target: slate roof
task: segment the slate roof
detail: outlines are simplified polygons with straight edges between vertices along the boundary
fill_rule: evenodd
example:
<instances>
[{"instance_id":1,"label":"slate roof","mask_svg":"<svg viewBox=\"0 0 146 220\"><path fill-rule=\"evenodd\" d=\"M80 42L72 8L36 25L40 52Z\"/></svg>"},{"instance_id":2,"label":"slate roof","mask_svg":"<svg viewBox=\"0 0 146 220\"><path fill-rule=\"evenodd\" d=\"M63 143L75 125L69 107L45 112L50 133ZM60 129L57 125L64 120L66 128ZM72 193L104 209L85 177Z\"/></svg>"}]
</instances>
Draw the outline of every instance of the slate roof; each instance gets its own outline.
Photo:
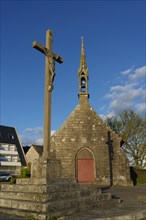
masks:
<instances>
[{"instance_id":1,"label":"slate roof","mask_svg":"<svg viewBox=\"0 0 146 220\"><path fill-rule=\"evenodd\" d=\"M36 151L39 155L42 155L43 151L43 146L39 145L31 145Z\"/></svg>"},{"instance_id":2,"label":"slate roof","mask_svg":"<svg viewBox=\"0 0 146 220\"><path fill-rule=\"evenodd\" d=\"M25 154L27 153L31 146L23 146L23 150Z\"/></svg>"},{"instance_id":3,"label":"slate roof","mask_svg":"<svg viewBox=\"0 0 146 220\"><path fill-rule=\"evenodd\" d=\"M19 140L19 139L16 129L13 127L6 126L2 125L0 125L0 143L7 144L15 144L18 152L18 156L19 155L22 166L26 166L27 165L26 162L23 149Z\"/></svg>"}]
</instances>

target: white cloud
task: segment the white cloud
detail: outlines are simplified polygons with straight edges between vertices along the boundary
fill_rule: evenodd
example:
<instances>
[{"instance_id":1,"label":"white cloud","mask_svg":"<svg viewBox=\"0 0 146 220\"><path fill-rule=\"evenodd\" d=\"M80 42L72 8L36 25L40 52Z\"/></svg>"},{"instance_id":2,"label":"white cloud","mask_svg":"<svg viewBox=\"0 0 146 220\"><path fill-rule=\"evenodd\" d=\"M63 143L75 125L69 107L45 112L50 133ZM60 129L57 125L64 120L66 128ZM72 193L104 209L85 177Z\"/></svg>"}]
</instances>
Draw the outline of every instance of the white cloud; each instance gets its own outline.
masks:
<instances>
[{"instance_id":1,"label":"white cloud","mask_svg":"<svg viewBox=\"0 0 146 220\"><path fill-rule=\"evenodd\" d=\"M122 85L124 86L120 85L112 86L110 89L110 91L122 91L120 92L125 91L132 88L133 86L133 84L125 84L127 85Z\"/></svg>"},{"instance_id":2,"label":"white cloud","mask_svg":"<svg viewBox=\"0 0 146 220\"><path fill-rule=\"evenodd\" d=\"M144 101L143 103L137 104L135 107L137 112L139 112L142 116L146 117L146 104Z\"/></svg>"},{"instance_id":3,"label":"white cloud","mask_svg":"<svg viewBox=\"0 0 146 220\"><path fill-rule=\"evenodd\" d=\"M135 73L131 73L129 76L130 79L135 81L145 77L146 75L146 66L142 66L144 67L138 68L133 72Z\"/></svg>"},{"instance_id":4,"label":"white cloud","mask_svg":"<svg viewBox=\"0 0 146 220\"><path fill-rule=\"evenodd\" d=\"M127 77L131 80L135 81L140 79L146 76L146 66L141 67L136 69L134 69L134 65L133 67L123 71L121 73L122 76L126 76Z\"/></svg>"},{"instance_id":5,"label":"white cloud","mask_svg":"<svg viewBox=\"0 0 146 220\"><path fill-rule=\"evenodd\" d=\"M33 144L42 145L43 143L43 134L44 136L43 128L41 127L37 127L33 128L28 128L24 129L20 135L19 135L22 145L29 145ZM53 135L55 131L51 131L51 135Z\"/></svg>"},{"instance_id":6,"label":"white cloud","mask_svg":"<svg viewBox=\"0 0 146 220\"><path fill-rule=\"evenodd\" d=\"M109 93L104 97L109 100L109 108L113 114L113 111L115 114L120 112L126 109L131 108L136 110L139 114L144 115L144 113L146 110L145 102L146 94L146 90L144 89L144 85L143 85L145 81L143 80L145 76L146 70L146 66L143 66L143 67L135 69L131 68L122 72L121 73L121 82L123 82L122 84L113 86L111 87ZM123 75L125 79L124 81L124 83L122 79Z\"/></svg>"},{"instance_id":7,"label":"white cloud","mask_svg":"<svg viewBox=\"0 0 146 220\"><path fill-rule=\"evenodd\" d=\"M121 75L126 75L126 76L130 74L132 71L134 67L130 68L126 70L121 72Z\"/></svg>"},{"instance_id":8,"label":"white cloud","mask_svg":"<svg viewBox=\"0 0 146 220\"><path fill-rule=\"evenodd\" d=\"M110 112L106 114L99 114L99 117L103 119L105 121L107 117L110 118L116 115L115 114L114 112Z\"/></svg>"},{"instance_id":9,"label":"white cloud","mask_svg":"<svg viewBox=\"0 0 146 220\"><path fill-rule=\"evenodd\" d=\"M38 139L36 141L37 146L38 145L43 145L43 137L42 137Z\"/></svg>"}]
</instances>

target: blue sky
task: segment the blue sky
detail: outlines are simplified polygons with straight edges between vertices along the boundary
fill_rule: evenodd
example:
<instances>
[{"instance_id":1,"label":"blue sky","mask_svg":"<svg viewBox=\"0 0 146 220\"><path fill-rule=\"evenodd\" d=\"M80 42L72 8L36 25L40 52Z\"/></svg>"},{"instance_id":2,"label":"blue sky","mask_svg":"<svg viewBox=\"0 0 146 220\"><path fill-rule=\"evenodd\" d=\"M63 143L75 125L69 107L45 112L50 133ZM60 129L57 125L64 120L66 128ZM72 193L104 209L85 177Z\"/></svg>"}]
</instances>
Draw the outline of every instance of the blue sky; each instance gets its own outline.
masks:
<instances>
[{"instance_id":1,"label":"blue sky","mask_svg":"<svg viewBox=\"0 0 146 220\"><path fill-rule=\"evenodd\" d=\"M1 46L0 97L0 120L2 125L15 126L23 144L41 143L43 135L44 87L45 56L32 48L32 42L36 40L45 45L46 30L51 29L53 32L53 51L62 56L64 60L63 64L56 64L56 74L52 96L52 130L57 130L78 103L78 79L77 77L80 59L81 40L81 36L84 36L85 49L89 76L89 83L90 103L97 113L102 117L114 115L127 108L132 108L144 117L145 109L145 75L146 71L145 54L145 26L146 13L145 8L145 1L141 0L125 1L127 0L107 1L48 1L13 1L1 0Z\"/></svg>"}]
</instances>

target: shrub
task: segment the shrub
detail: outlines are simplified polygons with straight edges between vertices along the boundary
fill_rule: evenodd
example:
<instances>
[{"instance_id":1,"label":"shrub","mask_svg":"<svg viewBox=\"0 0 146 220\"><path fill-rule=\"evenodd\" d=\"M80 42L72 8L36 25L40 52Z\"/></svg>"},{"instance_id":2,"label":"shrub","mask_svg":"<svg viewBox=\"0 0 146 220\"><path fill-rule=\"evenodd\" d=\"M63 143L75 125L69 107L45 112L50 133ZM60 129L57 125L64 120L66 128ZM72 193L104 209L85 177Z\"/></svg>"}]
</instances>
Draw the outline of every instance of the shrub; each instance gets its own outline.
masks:
<instances>
[{"instance_id":1,"label":"shrub","mask_svg":"<svg viewBox=\"0 0 146 220\"><path fill-rule=\"evenodd\" d=\"M28 167L22 167L20 171L22 179L23 178L29 178L31 174L30 173L30 166L26 166Z\"/></svg>"},{"instance_id":2,"label":"shrub","mask_svg":"<svg viewBox=\"0 0 146 220\"><path fill-rule=\"evenodd\" d=\"M10 183L11 184L16 184L16 177L12 177Z\"/></svg>"},{"instance_id":3,"label":"shrub","mask_svg":"<svg viewBox=\"0 0 146 220\"><path fill-rule=\"evenodd\" d=\"M134 185L139 184L145 184L146 182L146 169L144 169L137 167L130 167L131 177L133 181Z\"/></svg>"},{"instance_id":4,"label":"shrub","mask_svg":"<svg viewBox=\"0 0 146 220\"><path fill-rule=\"evenodd\" d=\"M146 184L146 178L139 178L138 176L137 180L137 184Z\"/></svg>"}]
</instances>

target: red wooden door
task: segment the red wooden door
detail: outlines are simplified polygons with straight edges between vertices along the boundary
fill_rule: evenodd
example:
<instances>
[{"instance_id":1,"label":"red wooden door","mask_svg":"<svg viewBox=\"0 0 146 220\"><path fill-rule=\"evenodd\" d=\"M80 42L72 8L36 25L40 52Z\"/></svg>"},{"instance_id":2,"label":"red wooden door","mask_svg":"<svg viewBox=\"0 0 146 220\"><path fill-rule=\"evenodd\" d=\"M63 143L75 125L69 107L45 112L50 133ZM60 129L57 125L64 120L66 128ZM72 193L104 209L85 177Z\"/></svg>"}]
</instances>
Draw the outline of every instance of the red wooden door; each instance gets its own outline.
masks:
<instances>
[{"instance_id":1,"label":"red wooden door","mask_svg":"<svg viewBox=\"0 0 146 220\"><path fill-rule=\"evenodd\" d=\"M92 159L78 159L78 182L94 182L94 160Z\"/></svg>"}]
</instances>

